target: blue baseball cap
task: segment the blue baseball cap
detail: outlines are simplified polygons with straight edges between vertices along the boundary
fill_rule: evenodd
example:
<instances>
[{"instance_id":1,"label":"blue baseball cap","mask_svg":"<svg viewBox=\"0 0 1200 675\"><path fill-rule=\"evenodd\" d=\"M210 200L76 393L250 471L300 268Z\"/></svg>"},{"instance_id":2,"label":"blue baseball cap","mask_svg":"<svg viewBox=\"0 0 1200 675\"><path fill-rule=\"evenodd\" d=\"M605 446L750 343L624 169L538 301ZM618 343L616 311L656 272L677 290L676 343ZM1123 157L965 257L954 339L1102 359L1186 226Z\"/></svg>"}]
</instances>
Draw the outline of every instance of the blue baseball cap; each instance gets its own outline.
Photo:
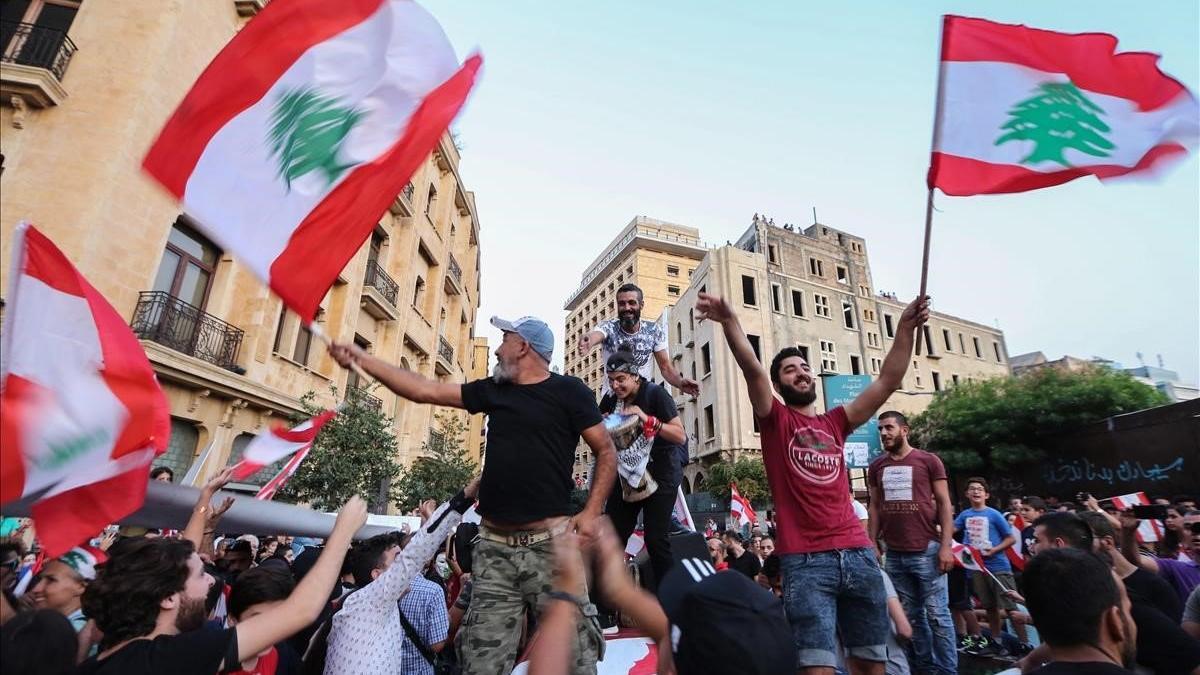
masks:
<instances>
[{"instance_id":1,"label":"blue baseball cap","mask_svg":"<svg viewBox=\"0 0 1200 675\"><path fill-rule=\"evenodd\" d=\"M502 331L516 333L528 342L534 351L548 363L551 361L554 343L553 333L545 322L537 318L529 316L522 317L511 322L494 316L490 320L491 324Z\"/></svg>"}]
</instances>

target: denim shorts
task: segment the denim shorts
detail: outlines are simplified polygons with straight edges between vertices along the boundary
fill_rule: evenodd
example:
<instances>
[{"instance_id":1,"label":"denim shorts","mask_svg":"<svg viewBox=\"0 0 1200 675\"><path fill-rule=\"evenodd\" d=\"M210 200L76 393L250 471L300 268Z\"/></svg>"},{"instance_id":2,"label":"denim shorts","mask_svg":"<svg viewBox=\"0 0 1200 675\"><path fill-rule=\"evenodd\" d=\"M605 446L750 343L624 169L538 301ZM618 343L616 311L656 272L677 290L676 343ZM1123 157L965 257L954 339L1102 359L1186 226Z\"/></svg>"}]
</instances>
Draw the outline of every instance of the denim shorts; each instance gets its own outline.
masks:
<instances>
[{"instance_id":1,"label":"denim shorts","mask_svg":"<svg viewBox=\"0 0 1200 675\"><path fill-rule=\"evenodd\" d=\"M822 666L836 667L838 660L835 653L840 642L848 656L875 662L887 662L886 642L890 629L884 585L874 552L867 548L781 555L785 612L791 627L797 652L797 668Z\"/></svg>"}]
</instances>

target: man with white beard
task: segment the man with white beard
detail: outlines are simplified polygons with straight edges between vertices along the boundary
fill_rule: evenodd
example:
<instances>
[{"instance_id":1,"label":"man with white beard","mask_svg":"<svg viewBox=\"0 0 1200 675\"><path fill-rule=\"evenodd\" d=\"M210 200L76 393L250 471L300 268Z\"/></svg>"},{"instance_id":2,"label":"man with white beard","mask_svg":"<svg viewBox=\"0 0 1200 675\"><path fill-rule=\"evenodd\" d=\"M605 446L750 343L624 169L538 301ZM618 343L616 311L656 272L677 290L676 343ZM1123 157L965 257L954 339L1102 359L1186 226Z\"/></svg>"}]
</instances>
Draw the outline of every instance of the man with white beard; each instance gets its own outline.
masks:
<instances>
[{"instance_id":1,"label":"man with white beard","mask_svg":"<svg viewBox=\"0 0 1200 675\"><path fill-rule=\"evenodd\" d=\"M492 377L463 384L434 381L371 356L353 344L330 346L330 353L345 368L355 363L398 395L413 402L459 408L488 415L487 456L478 495L477 511L482 519L479 542L473 554L473 596L457 638L463 675L510 673L516 658L526 611L539 612L548 601L568 599L577 603L585 619L577 624L572 673L594 673L604 640L585 586L581 586L568 598L557 597L552 589L555 561L552 538L573 527L586 541L593 538L608 495L616 479L616 453L592 393L580 379L549 372L554 340L548 324L532 316L509 321L493 317L490 323L504 332ZM583 511L570 518L571 473L577 444L581 435L596 455L591 491Z\"/></svg>"}]
</instances>

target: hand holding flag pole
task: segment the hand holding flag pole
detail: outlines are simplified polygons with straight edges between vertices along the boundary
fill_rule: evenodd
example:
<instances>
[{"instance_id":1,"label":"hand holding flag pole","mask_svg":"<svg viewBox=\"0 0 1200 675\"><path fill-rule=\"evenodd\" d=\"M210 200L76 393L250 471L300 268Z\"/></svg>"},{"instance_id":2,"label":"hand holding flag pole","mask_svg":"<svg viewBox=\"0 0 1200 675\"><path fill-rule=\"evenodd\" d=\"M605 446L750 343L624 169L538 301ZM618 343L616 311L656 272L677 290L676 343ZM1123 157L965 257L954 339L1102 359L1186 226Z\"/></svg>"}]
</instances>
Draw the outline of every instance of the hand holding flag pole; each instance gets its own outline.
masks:
<instances>
[{"instance_id":1,"label":"hand holding flag pole","mask_svg":"<svg viewBox=\"0 0 1200 675\"><path fill-rule=\"evenodd\" d=\"M326 344L327 347L333 347L335 343L333 341L316 322L311 322L308 327L309 332ZM378 380L367 374L357 362L351 361L349 368L361 379L372 385L372 388L379 385Z\"/></svg>"}]
</instances>

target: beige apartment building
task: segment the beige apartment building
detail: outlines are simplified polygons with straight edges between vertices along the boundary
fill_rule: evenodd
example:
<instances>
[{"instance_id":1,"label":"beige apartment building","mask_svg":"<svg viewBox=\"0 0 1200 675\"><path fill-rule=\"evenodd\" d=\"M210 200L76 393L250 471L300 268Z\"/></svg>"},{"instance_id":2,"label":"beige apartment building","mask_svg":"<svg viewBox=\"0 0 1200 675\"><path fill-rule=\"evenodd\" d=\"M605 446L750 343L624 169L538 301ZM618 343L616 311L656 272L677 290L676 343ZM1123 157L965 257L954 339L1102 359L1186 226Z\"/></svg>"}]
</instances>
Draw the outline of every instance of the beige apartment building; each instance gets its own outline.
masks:
<instances>
[{"instance_id":1,"label":"beige apartment building","mask_svg":"<svg viewBox=\"0 0 1200 675\"><path fill-rule=\"evenodd\" d=\"M582 357L578 351L579 340L601 322L616 317L616 289L626 283L634 283L642 289L644 296L643 321L660 321L671 306L678 302L687 289L694 272L709 249L700 239L698 229L637 215L585 270L580 285L568 298L564 307L568 312L565 327L564 373L581 378L599 396L605 375L599 346ZM574 475L578 485L587 482L592 461L590 449L581 442L576 456Z\"/></svg>"},{"instance_id":2,"label":"beige apartment building","mask_svg":"<svg viewBox=\"0 0 1200 675\"><path fill-rule=\"evenodd\" d=\"M805 229L777 227L757 217L737 243L710 251L694 273L690 288L682 294L671 314L670 350L680 372L700 382L700 397L677 397L689 439L690 464L685 470L684 490L702 489L706 468L716 462L733 461L742 453L762 451L744 380L717 325L695 320L696 295L702 290L728 298L761 360L767 365L776 352L787 346L798 346L817 373L877 375L895 334L906 301L876 292L864 239L817 223ZM934 311L918 342L901 390L890 399L885 407L915 414L926 408L938 392L965 382L1010 374L1004 336L999 329ZM863 487L861 471L852 471L856 489Z\"/></svg>"},{"instance_id":3,"label":"beige apartment building","mask_svg":"<svg viewBox=\"0 0 1200 675\"><path fill-rule=\"evenodd\" d=\"M216 460L207 463L206 475L236 460L254 434L300 410L300 397L311 390L325 406L349 394L357 404L379 406L394 422L402 465L418 460L422 443L431 437L434 408L404 402L382 388L371 390L333 362L324 349L256 278L191 225L171 198L140 171L140 161L163 123L213 56L266 4L265 0L222 0L161 4L150 10L140 3L58 0L14 0L3 5L0 68L0 245L5 253L0 283L8 284L8 253L16 223L26 218L48 235L129 323L141 341L171 403L172 429L169 452L157 460L182 476L199 452L213 443ZM448 134L399 195L324 299L317 321L335 341L354 341L378 356L430 377L459 382L487 368L487 342L474 334L479 295L479 224L474 197L459 176L459 152ZM466 445L477 459L482 445L483 420L458 413L471 431ZM251 481L265 482L269 468Z\"/></svg>"}]
</instances>

